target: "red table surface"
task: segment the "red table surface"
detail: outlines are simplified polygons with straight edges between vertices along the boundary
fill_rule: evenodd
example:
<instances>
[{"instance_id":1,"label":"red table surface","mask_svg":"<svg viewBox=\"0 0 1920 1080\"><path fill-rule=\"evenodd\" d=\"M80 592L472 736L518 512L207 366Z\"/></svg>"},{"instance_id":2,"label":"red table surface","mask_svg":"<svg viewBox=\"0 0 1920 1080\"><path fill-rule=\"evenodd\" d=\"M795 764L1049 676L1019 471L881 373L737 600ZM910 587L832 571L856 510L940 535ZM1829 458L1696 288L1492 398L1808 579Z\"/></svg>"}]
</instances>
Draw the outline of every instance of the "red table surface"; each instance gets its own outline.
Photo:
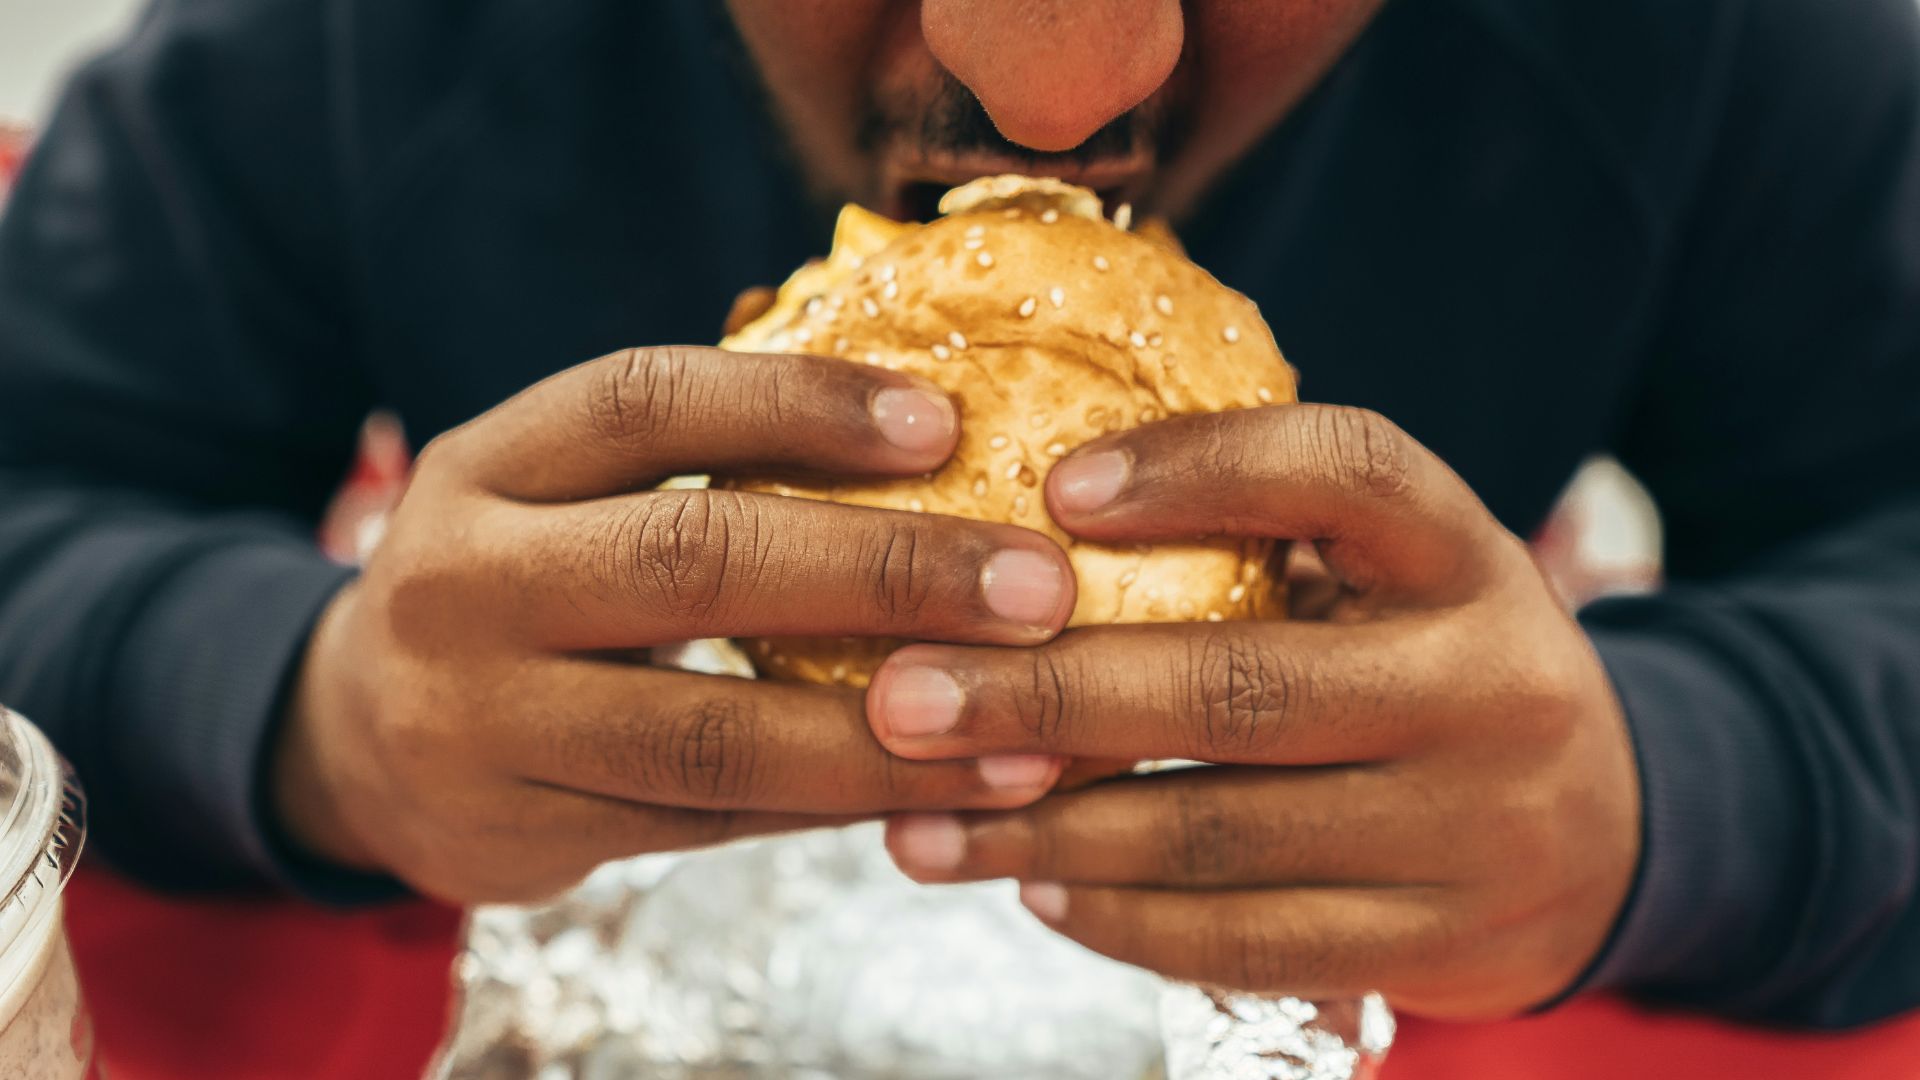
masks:
<instances>
[{"instance_id":1,"label":"red table surface","mask_svg":"<svg viewBox=\"0 0 1920 1080\"><path fill-rule=\"evenodd\" d=\"M69 929L110 1080L416 1080L426 1066L449 1015L450 963L455 954L460 919L454 911L423 903L349 915L322 912L284 900L184 900L151 896L95 870L82 870L69 890ZM1737 1080L1903 1080L1920 1077L1920 1016L1845 1035L1782 1034L1635 1007L1600 997L1574 1003L1547 1016L1495 1024L1455 1025L1405 1020L1383 1080L1622 1080L1646 1078L1733 1078Z\"/></svg>"}]
</instances>

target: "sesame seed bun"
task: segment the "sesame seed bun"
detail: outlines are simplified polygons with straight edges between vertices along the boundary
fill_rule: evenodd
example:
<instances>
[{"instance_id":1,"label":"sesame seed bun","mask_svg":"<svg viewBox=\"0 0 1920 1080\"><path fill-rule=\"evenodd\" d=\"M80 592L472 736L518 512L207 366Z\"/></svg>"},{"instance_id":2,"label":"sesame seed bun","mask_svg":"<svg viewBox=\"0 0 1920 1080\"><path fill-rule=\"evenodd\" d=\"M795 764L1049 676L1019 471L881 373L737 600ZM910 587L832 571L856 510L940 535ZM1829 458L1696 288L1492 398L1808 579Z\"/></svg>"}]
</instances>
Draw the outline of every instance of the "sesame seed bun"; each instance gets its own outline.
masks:
<instances>
[{"instance_id":1,"label":"sesame seed bun","mask_svg":"<svg viewBox=\"0 0 1920 1080\"><path fill-rule=\"evenodd\" d=\"M954 189L941 202L942 217L925 225L898 223L851 205L839 217L832 253L794 272L763 313L720 342L728 350L834 355L923 376L946 389L957 403L962 431L950 463L926 479L821 483L784 478L729 478L723 483L737 489L1017 524L1047 534L1069 552L1080 590L1069 625L1273 618L1283 608L1267 542L1224 540L1145 546L1114 546L1077 541L1055 526L1045 509L1041 486L1055 460L1098 435L1172 416L1295 401L1295 378L1254 304L1189 261L1165 227L1151 222L1132 232L1106 220L1092 191L1055 181L1002 175ZM897 640L788 638L745 643L757 670L774 678L863 687Z\"/></svg>"}]
</instances>

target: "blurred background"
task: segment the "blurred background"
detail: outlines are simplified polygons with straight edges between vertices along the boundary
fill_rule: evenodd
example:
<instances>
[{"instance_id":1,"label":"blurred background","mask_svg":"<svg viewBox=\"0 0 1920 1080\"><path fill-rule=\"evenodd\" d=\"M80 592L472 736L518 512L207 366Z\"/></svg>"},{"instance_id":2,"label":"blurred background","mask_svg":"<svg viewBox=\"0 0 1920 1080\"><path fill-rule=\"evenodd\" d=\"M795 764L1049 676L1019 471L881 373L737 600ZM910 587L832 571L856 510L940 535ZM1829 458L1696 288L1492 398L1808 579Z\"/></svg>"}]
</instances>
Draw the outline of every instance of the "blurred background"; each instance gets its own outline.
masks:
<instances>
[{"instance_id":1,"label":"blurred background","mask_svg":"<svg viewBox=\"0 0 1920 1080\"><path fill-rule=\"evenodd\" d=\"M1571 605L1599 596L1652 589L1659 577L1659 528L1654 506L1630 475L1609 460L1591 462L1573 482L1553 520L1533 539L1537 554ZM137 14L144 0L0 0L0 194L27 141L27 132L44 123L66 72L88 53L119 35ZM348 480L323 532L322 542L335 556L351 561L363 555L379 537L384 514L404 477L407 460L403 436L391 418L375 417L368 426L361 461Z\"/></svg>"},{"instance_id":2,"label":"blurred background","mask_svg":"<svg viewBox=\"0 0 1920 1080\"><path fill-rule=\"evenodd\" d=\"M142 0L0 0L0 122L10 121L17 125L42 123L65 71L81 56L121 31L137 12Z\"/></svg>"}]
</instances>

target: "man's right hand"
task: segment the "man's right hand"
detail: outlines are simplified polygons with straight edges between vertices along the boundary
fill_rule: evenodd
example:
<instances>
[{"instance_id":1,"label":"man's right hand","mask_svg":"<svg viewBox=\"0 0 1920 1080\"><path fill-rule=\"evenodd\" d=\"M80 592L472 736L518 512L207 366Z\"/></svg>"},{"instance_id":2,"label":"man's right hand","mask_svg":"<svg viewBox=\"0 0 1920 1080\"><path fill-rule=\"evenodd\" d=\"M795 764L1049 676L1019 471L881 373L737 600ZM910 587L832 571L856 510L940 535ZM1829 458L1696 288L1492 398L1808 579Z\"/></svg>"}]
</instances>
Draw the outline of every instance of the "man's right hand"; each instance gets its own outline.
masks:
<instances>
[{"instance_id":1,"label":"man's right hand","mask_svg":"<svg viewBox=\"0 0 1920 1080\"><path fill-rule=\"evenodd\" d=\"M273 757L273 803L294 842L337 864L390 873L426 893L458 902L527 901L556 894L605 860L915 808L1012 808L1039 798L1059 772L1052 757L917 763L892 757L869 732L859 691L756 682L652 668L635 658L654 645L710 636L867 635L1000 645L1036 644L1059 632L1074 604L1067 558L1046 537L1016 527L735 492L651 489L671 474L800 471L907 476L935 469L952 451L958 432L953 405L935 387L906 375L833 360L666 347L622 352L558 374L428 445L365 573L334 600L316 626Z\"/></svg>"}]
</instances>

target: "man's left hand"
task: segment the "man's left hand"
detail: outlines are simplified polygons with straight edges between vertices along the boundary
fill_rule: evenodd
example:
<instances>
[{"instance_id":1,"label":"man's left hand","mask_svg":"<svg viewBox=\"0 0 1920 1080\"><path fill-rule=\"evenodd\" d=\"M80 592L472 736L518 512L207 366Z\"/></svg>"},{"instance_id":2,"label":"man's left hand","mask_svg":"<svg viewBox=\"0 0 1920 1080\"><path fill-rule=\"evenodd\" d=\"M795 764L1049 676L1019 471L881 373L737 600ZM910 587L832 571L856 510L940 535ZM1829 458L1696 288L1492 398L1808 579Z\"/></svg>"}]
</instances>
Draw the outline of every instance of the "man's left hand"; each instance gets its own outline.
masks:
<instances>
[{"instance_id":1,"label":"man's left hand","mask_svg":"<svg viewBox=\"0 0 1920 1080\"><path fill-rule=\"evenodd\" d=\"M877 735L894 754L918 760L1018 753L1125 759L1188 758L1221 765L1111 782L1012 812L903 815L889 824L888 847L905 871L925 882L1017 877L1027 906L1060 932L1102 953L1179 978L1253 991L1333 998L1378 989L1410 1012L1458 1018L1515 1014L1567 989L1600 949L1632 883L1640 851L1638 778L1620 706L1601 663L1524 548L1437 457L1375 413L1337 407L1290 405L1175 419L1098 439L1064 460L1048 478L1048 508L1066 530L1096 542L1173 542L1203 534L1278 538L1311 544L1335 586L1318 620L1083 628L1034 649L917 645L897 651L871 684L867 713Z\"/></svg>"}]
</instances>

